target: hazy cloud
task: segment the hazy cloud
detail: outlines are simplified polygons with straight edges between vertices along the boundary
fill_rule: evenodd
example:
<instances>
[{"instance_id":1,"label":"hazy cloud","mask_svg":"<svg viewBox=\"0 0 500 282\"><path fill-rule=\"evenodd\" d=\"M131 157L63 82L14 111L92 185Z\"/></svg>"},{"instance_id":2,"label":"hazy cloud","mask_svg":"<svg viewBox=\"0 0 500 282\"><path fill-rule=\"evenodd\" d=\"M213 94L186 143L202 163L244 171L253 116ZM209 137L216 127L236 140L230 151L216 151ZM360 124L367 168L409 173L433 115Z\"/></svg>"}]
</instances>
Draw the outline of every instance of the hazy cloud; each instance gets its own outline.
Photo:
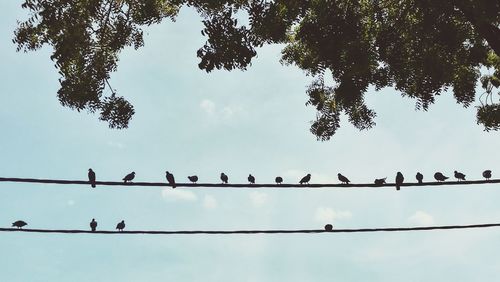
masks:
<instances>
[{"instance_id":1,"label":"hazy cloud","mask_svg":"<svg viewBox=\"0 0 500 282\"><path fill-rule=\"evenodd\" d=\"M205 196L203 200L203 207L207 209L215 209L217 206L217 202L216 198L210 195L205 195Z\"/></svg>"},{"instance_id":2,"label":"hazy cloud","mask_svg":"<svg viewBox=\"0 0 500 282\"><path fill-rule=\"evenodd\" d=\"M435 223L433 216L423 211L416 211L413 215L408 218L409 221L415 224L422 225L431 225Z\"/></svg>"},{"instance_id":3,"label":"hazy cloud","mask_svg":"<svg viewBox=\"0 0 500 282\"><path fill-rule=\"evenodd\" d=\"M330 223L336 221L334 220L342 219L351 218L353 214L349 211L335 211L334 209L327 207L318 207L315 212L315 214L314 219L319 222L326 223Z\"/></svg>"},{"instance_id":4,"label":"hazy cloud","mask_svg":"<svg viewBox=\"0 0 500 282\"><path fill-rule=\"evenodd\" d=\"M163 189L161 193L163 198L169 201L196 201L197 199L197 195L192 192L188 190L166 188L164 189Z\"/></svg>"}]
</instances>

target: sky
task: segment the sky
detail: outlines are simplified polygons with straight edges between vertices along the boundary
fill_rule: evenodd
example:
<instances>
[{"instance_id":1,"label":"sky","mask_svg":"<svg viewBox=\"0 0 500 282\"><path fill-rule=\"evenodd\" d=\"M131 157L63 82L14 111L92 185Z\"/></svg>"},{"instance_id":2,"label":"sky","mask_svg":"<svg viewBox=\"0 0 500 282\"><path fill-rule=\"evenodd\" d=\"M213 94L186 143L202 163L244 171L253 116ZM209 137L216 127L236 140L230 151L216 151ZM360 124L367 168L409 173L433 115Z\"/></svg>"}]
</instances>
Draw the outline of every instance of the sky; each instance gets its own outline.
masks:
<instances>
[{"instance_id":1,"label":"sky","mask_svg":"<svg viewBox=\"0 0 500 282\"><path fill-rule=\"evenodd\" d=\"M204 44L201 19L189 8L182 9L175 23L168 21L145 29L145 46L137 51L130 47L121 53L118 71L112 74L111 86L134 105L136 112L127 130L112 130L96 116L62 107L57 100L58 74L50 58L51 48L29 53L16 52L12 39L17 20L26 19L18 1L3 1L0 5L0 131L0 177L17 177L86 180L88 168L93 168L99 180L119 181L132 170L136 172L136 181L165 182L165 170L171 171L179 182L187 182L187 175L197 174L202 182L219 182L220 172L226 172L231 183L245 183L250 172L258 183L271 183L278 174L288 183L297 183L307 172L312 174L311 183L338 183L337 173L342 173L354 183L371 183L376 178L388 177L391 183L399 170L409 182L419 170L428 181L437 170L451 177L455 169L465 173L468 179L481 179L482 170L491 169L494 177L500 173L500 151L495 149L500 140L500 132L486 132L476 123L474 106L465 109L454 101L452 93L443 93L427 112L415 111L415 101L389 88L376 92L371 88L366 95L367 104L378 113L375 128L360 132L342 118L341 128L330 141L320 142L308 131L316 111L305 106L307 85L312 80L295 66L284 66L279 63L281 46L266 46L258 50L258 56L247 71L214 71L208 74L197 67L196 50ZM212 281L216 282L235 281L262 282L273 281L488 281L500 272L500 258L495 249L500 229L489 229L400 233L328 234L208 235L132 235L0 233L0 270L2 281ZM320 229L328 222L337 228L399 227L500 222L499 191L495 185L444 186L396 190L375 188L345 189L246 189L128 187L99 187L9 183L1 182L0 187L0 227L8 227L19 218L26 221L29 228L86 229L92 217L98 221L98 230L113 230L119 221L125 220L127 230Z\"/></svg>"}]
</instances>

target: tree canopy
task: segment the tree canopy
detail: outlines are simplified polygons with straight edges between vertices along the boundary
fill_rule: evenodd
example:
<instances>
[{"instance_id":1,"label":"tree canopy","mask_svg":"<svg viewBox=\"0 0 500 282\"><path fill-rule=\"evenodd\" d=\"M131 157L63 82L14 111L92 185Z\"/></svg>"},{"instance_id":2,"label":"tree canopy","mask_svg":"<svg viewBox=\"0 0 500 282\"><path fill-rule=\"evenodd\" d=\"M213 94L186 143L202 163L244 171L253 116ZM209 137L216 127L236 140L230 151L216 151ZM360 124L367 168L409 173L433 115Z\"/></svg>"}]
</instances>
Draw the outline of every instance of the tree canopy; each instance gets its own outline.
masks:
<instances>
[{"instance_id":1,"label":"tree canopy","mask_svg":"<svg viewBox=\"0 0 500 282\"><path fill-rule=\"evenodd\" d=\"M181 7L188 6L197 10L204 25L201 35L208 39L195 55L200 59L199 68L208 72L218 69L247 69L257 54L256 49L266 44L284 44L281 61L285 65L296 65L314 78L306 91L309 98L306 104L316 107L317 115L311 126L311 132L320 140L329 140L340 127L340 114L346 114L353 125L360 130L374 127L376 113L365 104L364 95L370 85L376 88L393 87L403 95L414 98L418 109L427 110L441 92L452 89L457 102L468 108L475 100L477 82L483 87L477 114L477 122L487 130L500 130L500 102L492 96L497 94L500 86L500 0L293 0L42 0L25 0L22 7L30 11L29 19L19 23L13 40L21 51L37 50L45 44L53 46L52 59L61 76L58 97L62 105L80 111L99 112L101 120L108 122L111 128L127 128L135 109L126 99L117 95L112 88L110 95L103 95L111 73L116 71L120 51L127 46L138 48L144 45L142 27L158 23L166 19L174 21ZM327 85L324 75L332 75L334 85ZM248 26L237 22L242 16L248 16ZM481 76L480 69L489 68L491 73Z\"/></svg>"}]
</instances>

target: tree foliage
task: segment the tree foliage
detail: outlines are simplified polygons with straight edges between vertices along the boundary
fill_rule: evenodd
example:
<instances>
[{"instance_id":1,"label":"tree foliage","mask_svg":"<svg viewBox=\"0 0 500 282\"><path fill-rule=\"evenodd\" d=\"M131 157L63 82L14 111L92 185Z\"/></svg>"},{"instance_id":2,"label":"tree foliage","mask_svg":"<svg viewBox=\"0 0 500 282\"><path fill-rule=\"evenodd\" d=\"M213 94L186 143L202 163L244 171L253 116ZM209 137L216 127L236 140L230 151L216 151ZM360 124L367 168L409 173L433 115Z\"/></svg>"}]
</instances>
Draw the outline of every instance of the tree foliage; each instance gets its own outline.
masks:
<instances>
[{"instance_id":1,"label":"tree foliage","mask_svg":"<svg viewBox=\"0 0 500 282\"><path fill-rule=\"evenodd\" d=\"M108 121L111 128L126 128L134 112L132 105L113 91L109 97L103 95L111 72L116 71L119 52L128 45L139 49L143 44L142 26L158 23L167 18L174 21L180 7L189 6L197 10L203 20L204 27L200 34L208 39L196 54L200 59L199 68L209 72L215 69L246 69L257 54L256 49L266 44L284 44L281 63L296 65L314 78L307 90L308 104L317 109L317 116L310 129L320 140L328 140L340 126L340 114L346 114L353 125L361 130L373 127L376 113L365 105L364 96L369 87L373 86L378 90L385 87L393 87L404 95L416 99L416 109L427 110L437 96L449 89L453 91L456 101L466 107L474 103L476 83L480 82L485 92L478 107L477 122L484 125L486 130L500 130L500 103L492 98L500 85L500 0L294 0L38 0L26 0L22 6L30 11L30 17L24 22L19 23L14 40L20 50L36 50L46 43L54 47L52 58L61 76L58 96L62 105L78 110L99 111L101 120ZM237 23L243 14L248 16L248 26ZM494 72L481 77L480 70L484 66ZM332 75L334 85L325 85L325 75Z\"/></svg>"}]
</instances>

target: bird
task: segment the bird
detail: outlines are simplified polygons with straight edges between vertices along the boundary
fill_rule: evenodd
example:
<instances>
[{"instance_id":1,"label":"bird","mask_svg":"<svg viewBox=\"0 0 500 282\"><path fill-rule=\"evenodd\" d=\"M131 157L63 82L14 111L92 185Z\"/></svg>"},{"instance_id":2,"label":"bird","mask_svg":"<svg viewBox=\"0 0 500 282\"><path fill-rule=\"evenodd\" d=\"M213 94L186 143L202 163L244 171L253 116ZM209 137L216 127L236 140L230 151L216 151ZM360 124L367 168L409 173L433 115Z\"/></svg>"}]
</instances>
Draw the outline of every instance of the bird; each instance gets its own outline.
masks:
<instances>
[{"instance_id":1,"label":"bird","mask_svg":"<svg viewBox=\"0 0 500 282\"><path fill-rule=\"evenodd\" d=\"M198 180L198 176L194 175L192 176L188 176L188 178L192 183L196 183Z\"/></svg>"},{"instance_id":2,"label":"bird","mask_svg":"<svg viewBox=\"0 0 500 282\"><path fill-rule=\"evenodd\" d=\"M249 174L248 178L247 178L249 182L249 183L254 184L255 184L255 177L250 174Z\"/></svg>"},{"instance_id":3,"label":"bird","mask_svg":"<svg viewBox=\"0 0 500 282\"><path fill-rule=\"evenodd\" d=\"M416 177L417 180L419 184L422 184L423 179L423 175L419 172L417 172Z\"/></svg>"},{"instance_id":4,"label":"bird","mask_svg":"<svg viewBox=\"0 0 500 282\"><path fill-rule=\"evenodd\" d=\"M459 181L463 181L467 180L465 178L466 175L457 171L454 171L454 177Z\"/></svg>"},{"instance_id":5,"label":"bird","mask_svg":"<svg viewBox=\"0 0 500 282\"><path fill-rule=\"evenodd\" d=\"M95 230L96 232L97 223L94 218L93 218L91 222L90 223L91 230L94 232Z\"/></svg>"},{"instance_id":6,"label":"bird","mask_svg":"<svg viewBox=\"0 0 500 282\"><path fill-rule=\"evenodd\" d=\"M326 224L324 227L325 231L330 232L331 232L333 228L332 224Z\"/></svg>"},{"instance_id":7,"label":"bird","mask_svg":"<svg viewBox=\"0 0 500 282\"><path fill-rule=\"evenodd\" d=\"M176 188L176 186L175 179L173 174L169 173L169 171L166 171L166 178L168 182L172 187L172 188Z\"/></svg>"},{"instance_id":8,"label":"bird","mask_svg":"<svg viewBox=\"0 0 500 282\"><path fill-rule=\"evenodd\" d=\"M440 181L444 181L450 177L448 177L444 176L441 172L437 172L434 174L434 178L439 182Z\"/></svg>"},{"instance_id":9,"label":"bird","mask_svg":"<svg viewBox=\"0 0 500 282\"><path fill-rule=\"evenodd\" d=\"M119 231L123 231L124 227L125 229L125 223L123 219L122 221L117 224L116 229Z\"/></svg>"},{"instance_id":10,"label":"bird","mask_svg":"<svg viewBox=\"0 0 500 282\"><path fill-rule=\"evenodd\" d=\"M221 182L227 184L228 182L228 176L226 174L222 173L220 175L220 179L223 181Z\"/></svg>"},{"instance_id":11,"label":"bird","mask_svg":"<svg viewBox=\"0 0 500 282\"><path fill-rule=\"evenodd\" d=\"M339 173L338 174L338 178L340 182L341 180L342 184L349 184L350 180L346 177Z\"/></svg>"},{"instance_id":12,"label":"bird","mask_svg":"<svg viewBox=\"0 0 500 282\"><path fill-rule=\"evenodd\" d=\"M388 177L384 177L386 178L377 179L374 180L374 184L378 185L382 185L386 183L386 179Z\"/></svg>"},{"instance_id":13,"label":"bird","mask_svg":"<svg viewBox=\"0 0 500 282\"><path fill-rule=\"evenodd\" d=\"M88 170L88 175L89 183L90 183L92 188L95 188L96 186L96 182L95 184L96 179L96 175L94 171L90 168Z\"/></svg>"},{"instance_id":14,"label":"bird","mask_svg":"<svg viewBox=\"0 0 500 282\"><path fill-rule=\"evenodd\" d=\"M490 179L492 175L491 174L491 170L485 170L484 172L483 170L482 176L487 180L489 180Z\"/></svg>"},{"instance_id":15,"label":"bird","mask_svg":"<svg viewBox=\"0 0 500 282\"><path fill-rule=\"evenodd\" d=\"M311 174L308 174L302 178L299 182L301 185L305 183L305 184L309 184L309 182L311 178Z\"/></svg>"},{"instance_id":16,"label":"bird","mask_svg":"<svg viewBox=\"0 0 500 282\"><path fill-rule=\"evenodd\" d=\"M282 183L283 182L283 178L279 176L278 175L275 179L276 184L278 184L278 185Z\"/></svg>"},{"instance_id":17,"label":"bird","mask_svg":"<svg viewBox=\"0 0 500 282\"><path fill-rule=\"evenodd\" d=\"M19 220L17 221L13 223L12 222L12 227L17 227L19 229L23 229L21 228L29 224L27 224L27 223L21 220Z\"/></svg>"},{"instance_id":18,"label":"bird","mask_svg":"<svg viewBox=\"0 0 500 282\"><path fill-rule=\"evenodd\" d=\"M132 172L128 174L122 179L124 182L125 183L129 182L127 181L131 181L133 180L135 176L135 172Z\"/></svg>"},{"instance_id":19,"label":"bird","mask_svg":"<svg viewBox=\"0 0 500 282\"><path fill-rule=\"evenodd\" d=\"M396 190L400 190L400 187L401 185L404 181L404 177L402 173L401 172L397 172L396 179L395 177Z\"/></svg>"}]
</instances>

